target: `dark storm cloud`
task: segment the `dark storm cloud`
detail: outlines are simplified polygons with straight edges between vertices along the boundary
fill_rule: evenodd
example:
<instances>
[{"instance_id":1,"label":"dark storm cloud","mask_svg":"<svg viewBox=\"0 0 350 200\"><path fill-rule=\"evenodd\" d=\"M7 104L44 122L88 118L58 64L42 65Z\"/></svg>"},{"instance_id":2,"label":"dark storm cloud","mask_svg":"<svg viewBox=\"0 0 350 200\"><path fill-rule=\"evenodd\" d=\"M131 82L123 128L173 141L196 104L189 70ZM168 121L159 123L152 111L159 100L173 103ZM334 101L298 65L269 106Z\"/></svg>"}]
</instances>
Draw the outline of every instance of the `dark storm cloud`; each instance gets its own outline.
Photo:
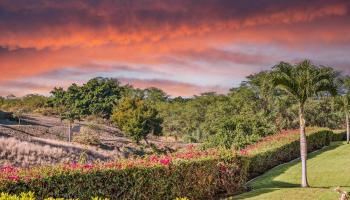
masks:
<instances>
[{"instance_id":1,"label":"dark storm cloud","mask_svg":"<svg viewBox=\"0 0 350 200\"><path fill-rule=\"evenodd\" d=\"M55 47L81 45L90 41L83 41L95 37L97 45L113 42L118 43L148 40L149 34L143 35L143 32L156 32L157 38L164 38L181 30L183 34L189 34L206 29L214 29L237 28L262 24L287 23L295 21L308 21L322 16L344 15L349 6L349 2L345 0L328 1L324 0L312 0L308 1L300 0L291 1L269 0L190 0L148 0L86 1L70 1L66 0L56 1L36 0L38 1L9 0L0 2L0 29L3 33L0 37L0 46L15 48L20 47ZM140 37L123 35L122 34L137 33ZM55 37L57 45L53 44ZM104 41L99 37L105 37Z\"/></svg>"}]
</instances>

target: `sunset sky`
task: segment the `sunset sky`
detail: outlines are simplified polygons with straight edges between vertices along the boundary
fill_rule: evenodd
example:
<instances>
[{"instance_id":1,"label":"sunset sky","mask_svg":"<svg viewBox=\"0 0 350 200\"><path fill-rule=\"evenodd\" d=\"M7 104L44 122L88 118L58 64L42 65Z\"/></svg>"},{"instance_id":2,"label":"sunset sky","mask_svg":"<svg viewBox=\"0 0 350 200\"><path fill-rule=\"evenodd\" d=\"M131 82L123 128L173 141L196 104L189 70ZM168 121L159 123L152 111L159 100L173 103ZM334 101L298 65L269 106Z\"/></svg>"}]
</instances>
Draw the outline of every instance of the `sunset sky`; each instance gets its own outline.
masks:
<instances>
[{"instance_id":1,"label":"sunset sky","mask_svg":"<svg viewBox=\"0 0 350 200\"><path fill-rule=\"evenodd\" d=\"M91 78L99 76L117 78L123 83L129 83L142 88L153 86L161 88L173 96L189 96L206 91L227 92L229 88L236 86L249 74L268 69L280 61L296 62L306 58L311 59L314 63L333 67L350 75L350 0L179 0L58 0L54 1L42 0L0 0L0 95L14 94L18 96L30 93L37 93L47 95L54 86L67 86L74 82L80 84Z\"/></svg>"}]
</instances>

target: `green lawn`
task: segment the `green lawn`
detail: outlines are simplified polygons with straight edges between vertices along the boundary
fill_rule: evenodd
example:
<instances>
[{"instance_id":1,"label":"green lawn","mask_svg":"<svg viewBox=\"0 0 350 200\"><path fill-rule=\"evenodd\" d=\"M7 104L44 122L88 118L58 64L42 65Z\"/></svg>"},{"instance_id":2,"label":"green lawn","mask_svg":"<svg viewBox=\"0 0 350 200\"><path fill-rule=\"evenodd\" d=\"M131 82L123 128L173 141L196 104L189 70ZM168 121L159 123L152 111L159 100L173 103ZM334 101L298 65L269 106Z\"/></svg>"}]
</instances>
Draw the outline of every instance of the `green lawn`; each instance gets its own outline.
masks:
<instances>
[{"instance_id":1,"label":"green lawn","mask_svg":"<svg viewBox=\"0 0 350 200\"><path fill-rule=\"evenodd\" d=\"M326 148L320 151L309 154L308 165L308 177L311 188L305 189L299 188L301 166L299 160L294 161L277 167L252 181L248 184L252 189L252 191L228 199L276 200L277 199L314 200L318 199L327 200L335 200L339 198L338 194L333 191L336 186L340 186L346 191L350 191L350 145L346 145L345 143L337 142Z\"/></svg>"}]
</instances>

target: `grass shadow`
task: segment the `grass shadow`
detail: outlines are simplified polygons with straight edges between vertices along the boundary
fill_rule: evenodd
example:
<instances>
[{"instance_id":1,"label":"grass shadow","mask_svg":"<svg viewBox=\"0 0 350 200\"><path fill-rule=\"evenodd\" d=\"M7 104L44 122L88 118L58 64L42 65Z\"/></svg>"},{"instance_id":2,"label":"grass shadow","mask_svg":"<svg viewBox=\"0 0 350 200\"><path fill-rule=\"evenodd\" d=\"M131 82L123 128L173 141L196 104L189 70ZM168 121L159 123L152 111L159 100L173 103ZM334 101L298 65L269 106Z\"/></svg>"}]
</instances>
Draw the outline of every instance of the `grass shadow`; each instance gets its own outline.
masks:
<instances>
[{"instance_id":1,"label":"grass shadow","mask_svg":"<svg viewBox=\"0 0 350 200\"><path fill-rule=\"evenodd\" d=\"M11 126L7 125L1 125L1 126L9 129L16 132L19 132L23 134L31 136L36 136L32 134L31 133L23 131L24 130L17 129Z\"/></svg>"},{"instance_id":2,"label":"grass shadow","mask_svg":"<svg viewBox=\"0 0 350 200\"><path fill-rule=\"evenodd\" d=\"M25 122L23 123L27 123L24 125L33 125L42 126L48 128L54 127L52 125L48 125L44 123L40 123L40 121L39 121L35 118L34 118L29 115L25 115L22 120L23 121Z\"/></svg>"},{"instance_id":3,"label":"grass shadow","mask_svg":"<svg viewBox=\"0 0 350 200\"><path fill-rule=\"evenodd\" d=\"M232 197L225 200L240 200L248 198L250 198L262 195L262 194L266 194L272 192L274 192L280 189L274 188L265 188L256 190L246 193L242 194L238 196Z\"/></svg>"},{"instance_id":4,"label":"grass shadow","mask_svg":"<svg viewBox=\"0 0 350 200\"><path fill-rule=\"evenodd\" d=\"M84 152L88 155L99 159L105 161L109 160L111 158L96 151L91 150L91 149L79 147L72 144L59 143L51 142L46 140L42 140L38 138L31 138L30 141L31 142L35 144L38 144L42 146L46 146L64 149L64 150L74 152L80 153Z\"/></svg>"}]
</instances>

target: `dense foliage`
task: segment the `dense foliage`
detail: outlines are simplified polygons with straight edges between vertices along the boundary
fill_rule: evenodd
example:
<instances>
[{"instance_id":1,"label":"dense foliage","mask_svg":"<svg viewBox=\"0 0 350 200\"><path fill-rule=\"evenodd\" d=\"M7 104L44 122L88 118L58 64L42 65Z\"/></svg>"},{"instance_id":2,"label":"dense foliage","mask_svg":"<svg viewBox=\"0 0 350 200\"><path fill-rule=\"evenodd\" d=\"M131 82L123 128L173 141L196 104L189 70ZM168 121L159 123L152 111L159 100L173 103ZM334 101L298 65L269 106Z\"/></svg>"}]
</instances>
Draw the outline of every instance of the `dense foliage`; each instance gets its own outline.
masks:
<instances>
[{"instance_id":1,"label":"dense foliage","mask_svg":"<svg viewBox=\"0 0 350 200\"><path fill-rule=\"evenodd\" d=\"M52 96L50 101L51 105L59 109L65 109L74 111L74 112L83 116L92 115L108 118L111 114L113 107L116 103L122 96L125 91L125 87L121 86L118 81L112 79L102 78L95 78L88 81L88 82L81 86L75 85L77 84L72 84L66 91L61 88L56 88L51 92Z\"/></svg>"},{"instance_id":2,"label":"dense foliage","mask_svg":"<svg viewBox=\"0 0 350 200\"><path fill-rule=\"evenodd\" d=\"M217 147L241 149L246 145L259 141L263 137L283 130L294 129L299 126L298 116L299 112L299 106L298 99L293 98L288 92L280 88L275 88L273 83L275 67L272 71L264 71L250 75L237 87L233 88L226 94L217 94L213 92L204 93L190 98L180 97L171 97L160 89L154 87L143 89L137 89L129 85L121 85L117 79L101 78L95 78L82 85L73 84L66 89L60 88L54 88L49 98L37 95L30 95L23 98L8 99L0 98L0 110L9 111L17 111L21 114L27 112L40 111L45 114L55 114L72 122L92 115L116 122L120 129L125 124L137 123L132 127L145 127L142 120L136 120L129 116L135 122L117 122L111 116L115 113L121 113L121 103L126 99L140 99L148 109L154 109L157 117L153 116L156 123L152 129L145 128L149 133L129 133L137 129L132 128L126 136L143 135L138 139L152 132L156 135L163 135L190 142L203 143L203 148ZM335 98L326 93L319 93L315 95L310 95L304 107L306 126L328 127L333 129L346 127L346 122L348 110L346 105L349 92L349 78L335 72L329 67L322 70L328 70L338 76L339 81L339 95ZM282 62L278 65L290 65Z\"/></svg>"},{"instance_id":3,"label":"dense foliage","mask_svg":"<svg viewBox=\"0 0 350 200\"><path fill-rule=\"evenodd\" d=\"M115 107L111 120L117 124L123 132L125 134L130 137L135 141L138 142L142 139L146 140L149 133L152 133L153 135L157 135L161 133L162 129L160 125L162 120L158 116L158 111L151 106L145 101L139 98L134 98L126 97Z\"/></svg>"},{"instance_id":4,"label":"dense foliage","mask_svg":"<svg viewBox=\"0 0 350 200\"><path fill-rule=\"evenodd\" d=\"M112 199L174 199L178 197L187 197L194 199L212 198L219 193L235 193L241 190L245 182L246 174L247 161L244 157L228 152L225 154L215 151L205 151L201 152L191 150L164 157L151 156L145 159L119 161L115 163L79 164L73 164L54 167L43 167L35 169L19 170L10 166L3 167L0 179L0 190L12 193L19 193L22 191L32 191L41 199L45 198L49 196L56 197L87 199L92 196L100 196Z\"/></svg>"},{"instance_id":5,"label":"dense foliage","mask_svg":"<svg viewBox=\"0 0 350 200\"><path fill-rule=\"evenodd\" d=\"M35 94L30 94L20 98L8 98L0 97L0 110L11 111L15 111L20 110L24 112L41 112L43 107L45 107L48 100L48 98L44 96Z\"/></svg>"}]
</instances>

